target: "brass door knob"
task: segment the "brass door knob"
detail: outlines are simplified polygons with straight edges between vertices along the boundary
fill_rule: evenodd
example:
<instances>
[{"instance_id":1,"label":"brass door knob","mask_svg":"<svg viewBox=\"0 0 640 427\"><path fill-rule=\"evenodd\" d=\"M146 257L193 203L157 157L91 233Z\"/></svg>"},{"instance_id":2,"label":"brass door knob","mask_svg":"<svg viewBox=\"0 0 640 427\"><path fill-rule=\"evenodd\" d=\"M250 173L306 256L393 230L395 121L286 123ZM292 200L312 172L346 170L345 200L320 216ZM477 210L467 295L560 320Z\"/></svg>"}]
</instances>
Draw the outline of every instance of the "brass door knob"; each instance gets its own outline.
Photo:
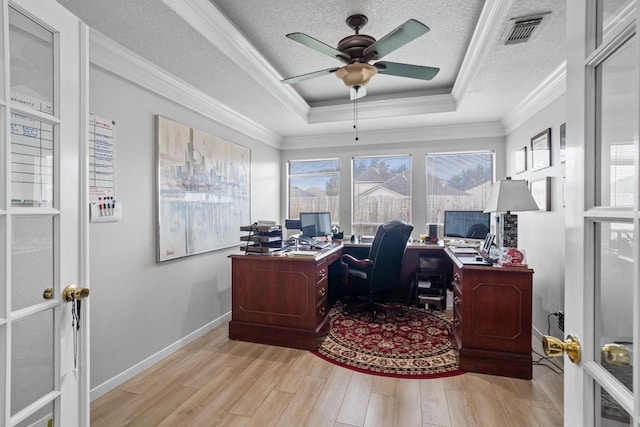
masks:
<instances>
[{"instance_id":1,"label":"brass door knob","mask_svg":"<svg viewBox=\"0 0 640 427\"><path fill-rule=\"evenodd\" d=\"M65 301L70 302L76 300L82 300L86 299L89 295L90 291L88 288L84 288L78 287L73 284L67 286L63 291L63 297Z\"/></svg>"},{"instance_id":2,"label":"brass door knob","mask_svg":"<svg viewBox=\"0 0 640 427\"><path fill-rule=\"evenodd\" d=\"M630 365L630 357L628 349L624 345L620 344L605 344L601 349L601 355L602 359L611 364L616 365L622 366L626 366Z\"/></svg>"},{"instance_id":3,"label":"brass door knob","mask_svg":"<svg viewBox=\"0 0 640 427\"><path fill-rule=\"evenodd\" d=\"M555 337L547 336L543 336L542 341L543 350L546 356L551 357L559 357L566 353L571 362L578 364L581 359L581 349L579 341L575 336L567 335L566 341L564 342Z\"/></svg>"}]
</instances>

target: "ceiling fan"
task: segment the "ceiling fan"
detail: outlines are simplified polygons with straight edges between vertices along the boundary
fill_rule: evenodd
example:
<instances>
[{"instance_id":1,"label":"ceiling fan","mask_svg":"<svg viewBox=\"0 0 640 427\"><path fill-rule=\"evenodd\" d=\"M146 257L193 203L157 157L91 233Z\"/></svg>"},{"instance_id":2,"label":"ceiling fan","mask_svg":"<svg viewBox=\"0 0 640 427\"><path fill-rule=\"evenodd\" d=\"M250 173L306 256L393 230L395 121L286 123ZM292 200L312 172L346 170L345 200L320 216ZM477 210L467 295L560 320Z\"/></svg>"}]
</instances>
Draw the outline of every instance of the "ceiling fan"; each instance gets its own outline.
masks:
<instances>
[{"instance_id":1,"label":"ceiling fan","mask_svg":"<svg viewBox=\"0 0 640 427\"><path fill-rule=\"evenodd\" d=\"M338 44L337 49L330 46L306 34L298 32L287 34L287 37L319 52L338 59L347 65L340 67L334 67L292 77L282 80L283 83L292 84L333 73L344 82L346 86L350 87L351 99L357 99L366 95L365 87L371 78L377 73L425 80L430 80L439 72L439 68L384 61L379 61L373 64L368 63L373 60L377 60L401 47L429 31L429 27L414 19L410 19L389 33L379 40L359 32L368 21L367 16L360 14L347 17L346 24L356 33L343 38Z\"/></svg>"}]
</instances>

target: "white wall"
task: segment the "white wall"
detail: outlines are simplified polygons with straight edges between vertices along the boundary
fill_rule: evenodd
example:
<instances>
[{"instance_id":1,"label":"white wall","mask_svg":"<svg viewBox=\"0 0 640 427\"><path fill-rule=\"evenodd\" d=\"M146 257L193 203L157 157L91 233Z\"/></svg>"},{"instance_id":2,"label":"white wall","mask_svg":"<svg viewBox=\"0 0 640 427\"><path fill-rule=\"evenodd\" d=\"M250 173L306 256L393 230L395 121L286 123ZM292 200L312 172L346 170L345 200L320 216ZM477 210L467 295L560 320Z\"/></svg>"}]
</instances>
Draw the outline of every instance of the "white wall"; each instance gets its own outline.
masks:
<instances>
[{"instance_id":1,"label":"white wall","mask_svg":"<svg viewBox=\"0 0 640 427\"><path fill-rule=\"evenodd\" d=\"M280 154L278 150L259 142L92 65L90 72L90 112L115 121L117 128L116 163L116 200L124 206L122 222L90 224L91 349L91 384L93 399L107 391L152 361L154 354L164 351L193 332L216 324L229 315L231 307L229 254L239 252L238 247L188 257L156 264L155 157L155 114L161 115L194 127L251 149L251 219L276 219L280 217Z\"/></svg>"},{"instance_id":2,"label":"white wall","mask_svg":"<svg viewBox=\"0 0 640 427\"><path fill-rule=\"evenodd\" d=\"M547 176L551 176L551 212L518 212L518 246L525 250L528 264L535 272L533 278L533 325L541 334L548 334L547 314L564 310L565 232L565 210L563 206L563 178L565 174L565 164L560 162L559 137L560 125L566 121L566 96L562 95L548 106L536 114L526 122L507 135L506 156L506 176L510 176L514 179L536 180ZM530 138L551 127L551 166L547 168L531 171ZM514 173L515 152L524 146L528 146L528 170L518 174ZM550 333L561 338L562 334L557 328L557 321L552 317ZM499 179L505 177L498 175Z\"/></svg>"}]
</instances>

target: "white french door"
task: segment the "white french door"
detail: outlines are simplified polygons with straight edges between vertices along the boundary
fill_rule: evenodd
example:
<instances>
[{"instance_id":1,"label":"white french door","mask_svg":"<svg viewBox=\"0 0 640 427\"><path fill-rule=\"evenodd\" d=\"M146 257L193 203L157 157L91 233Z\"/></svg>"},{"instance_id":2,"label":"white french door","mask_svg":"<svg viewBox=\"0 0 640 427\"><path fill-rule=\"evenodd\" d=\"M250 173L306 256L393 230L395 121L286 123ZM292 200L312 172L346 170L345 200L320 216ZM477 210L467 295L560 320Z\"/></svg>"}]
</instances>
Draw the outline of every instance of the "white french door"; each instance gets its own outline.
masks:
<instances>
[{"instance_id":1,"label":"white french door","mask_svg":"<svg viewBox=\"0 0 640 427\"><path fill-rule=\"evenodd\" d=\"M87 103L87 28L54 0L0 0L2 66L0 70L0 160L0 270L1 274L0 303L0 426L89 426L88 337L88 302L66 302L62 295L68 285L87 286L86 164L85 160ZM77 319L72 327L72 305L80 315L79 329ZM70 299L80 295L71 292Z\"/></svg>"},{"instance_id":2,"label":"white french door","mask_svg":"<svg viewBox=\"0 0 640 427\"><path fill-rule=\"evenodd\" d=\"M637 368L640 357L633 344L640 339L640 304L638 232L640 226L638 130L640 126L639 71L640 45L637 33L638 13L636 0L567 0L567 174L566 178L567 210L566 220L565 331L578 339L581 346L581 360L577 363L565 362L565 426L596 427L640 426L640 374Z\"/></svg>"}]
</instances>

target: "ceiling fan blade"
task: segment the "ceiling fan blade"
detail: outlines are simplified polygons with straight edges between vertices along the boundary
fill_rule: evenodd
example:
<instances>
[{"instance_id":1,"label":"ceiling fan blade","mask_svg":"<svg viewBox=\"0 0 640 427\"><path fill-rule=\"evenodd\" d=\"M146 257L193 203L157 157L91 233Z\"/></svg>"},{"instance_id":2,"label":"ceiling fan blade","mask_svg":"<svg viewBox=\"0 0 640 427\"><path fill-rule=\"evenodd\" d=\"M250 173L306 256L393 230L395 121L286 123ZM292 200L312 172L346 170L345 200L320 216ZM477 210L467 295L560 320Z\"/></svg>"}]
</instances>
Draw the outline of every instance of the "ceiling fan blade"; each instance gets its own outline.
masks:
<instances>
[{"instance_id":1,"label":"ceiling fan blade","mask_svg":"<svg viewBox=\"0 0 640 427\"><path fill-rule=\"evenodd\" d=\"M306 46L326 55L336 58L341 58L345 60L351 60L350 56L304 33L297 32L295 33L290 33L285 36Z\"/></svg>"},{"instance_id":2,"label":"ceiling fan blade","mask_svg":"<svg viewBox=\"0 0 640 427\"><path fill-rule=\"evenodd\" d=\"M355 86L350 88L350 100L354 100L359 99L365 96L366 96L366 86L359 86L355 87Z\"/></svg>"},{"instance_id":3,"label":"ceiling fan blade","mask_svg":"<svg viewBox=\"0 0 640 427\"><path fill-rule=\"evenodd\" d=\"M424 80L430 80L436 76L440 69L433 67L414 65L401 63L397 63L385 61L379 61L373 65L378 69L378 73Z\"/></svg>"},{"instance_id":4,"label":"ceiling fan blade","mask_svg":"<svg viewBox=\"0 0 640 427\"><path fill-rule=\"evenodd\" d=\"M369 46L363 51L363 55L366 60L374 60L379 59L390 53L429 31L429 27L414 19L410 19L380 39Z\"/></svg>"},{"instance_id":5,"label":"ceiling fan blade","mask_svg":"<svg viewBox=\"0 0 640 427\"><path fill-rule=\"evenodd\" d=\"M282 83L291 84L297 83L306 80L322 76L336 72L340 67L334 67L309 73L296 76L281 80Z\"/></svg>"}]
</instances>

